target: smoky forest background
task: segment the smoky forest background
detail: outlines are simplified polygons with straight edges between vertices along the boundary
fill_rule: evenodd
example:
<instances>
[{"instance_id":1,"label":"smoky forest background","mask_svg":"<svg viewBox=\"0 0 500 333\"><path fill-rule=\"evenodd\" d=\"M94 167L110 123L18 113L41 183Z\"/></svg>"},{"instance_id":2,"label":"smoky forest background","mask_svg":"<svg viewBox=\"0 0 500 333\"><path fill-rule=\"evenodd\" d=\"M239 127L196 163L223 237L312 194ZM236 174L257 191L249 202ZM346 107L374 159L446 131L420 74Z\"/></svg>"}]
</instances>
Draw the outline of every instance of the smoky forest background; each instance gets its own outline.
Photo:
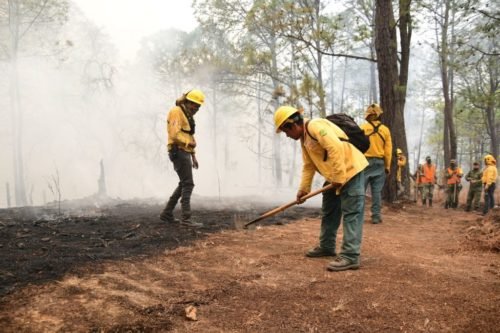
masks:
<instances>
[{"instance_id":1,"label":"smoky forest background","mask_svg":"<svg viewBox=\"0 0 500 333\"><path fill-rule=\"evenodd\" d=\"M361 124L366 105L378 101L384 109L383 120L392 130L394 149L401 148L408 159L404 183L409 192L411 175L426 155L430 155L441 170L454 158L465 172L488 152L498 158L500 125L498 107L500 14L498 2L481 0L336 0L194 0L192 6L198 26L191 31L172 29L159 31L144 38L134 59L123 61L106 31L94 23L71 0L0 0L0 181L4 190L0 192L0 207L42 205L83 198L156 198L163 201L176 185L178 180L166 153L166 115L178 96L196 87L206 93L206 103L196 115L199 169L195 172L196 194L219 197L269 194L296 189L300 176L301 161L299 144L273 131L272 114L279 105L288 104L304 108L307 117L320 117L339 112L347 113ZM396 196L395 163L386 187L385 198L391 202Z\"/></svg>"}]
</instances>

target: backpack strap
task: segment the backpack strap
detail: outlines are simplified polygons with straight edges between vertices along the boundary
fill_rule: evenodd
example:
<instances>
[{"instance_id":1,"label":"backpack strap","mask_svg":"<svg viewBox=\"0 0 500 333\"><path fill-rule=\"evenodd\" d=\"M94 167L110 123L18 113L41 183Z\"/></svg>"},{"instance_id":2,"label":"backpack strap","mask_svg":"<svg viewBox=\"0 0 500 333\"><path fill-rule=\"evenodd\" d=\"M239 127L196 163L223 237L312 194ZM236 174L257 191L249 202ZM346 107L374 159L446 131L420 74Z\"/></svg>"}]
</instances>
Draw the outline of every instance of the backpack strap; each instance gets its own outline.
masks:
<instances>
[{"instance_id":1,"label":"backpack strap","mask_svg":"<svg viewBox=\"0 0 500 333\"><path fill-rule=\"evenodd\" d=\"M195 121L193 116L188 114L189 113L185 110L185 106L183 104L179 105L179 106L187 119L190 127L190 130L188 131L181 128L181 131L188 134L193 135L195 134L195 125L196 127Z\"/></svg>"},{"instance_id":2,"label":"backpack strap","mask_svg":"<svg viewBox=\"0 0 500 333\"><path fill-rule=\"evenodd\" d=\"M305 128L306 132L314 141L319 141L311 135L308 129L309 120L307 120L305 124Z\"/></svg>"},{"instance_id":3,"label":"backpack strap","mask_svg":"<svg viewBox=\"0 0 500 333\"><path fill-rule=\"evenodd\" d=\"M385 140L383 136L382 136L378 130L379 128L382 124L381 122L377 125L370 121L368 121L373 128L373 132L366 136L368 136L369 137L374 134L377 133L384 143L385 146Z\"/></svg>"},{"instance_id":4,"label":"backpack strap","mask_svg":"<svg viewBox=\"0 0 500 333\"><path fill-rule=\"evenodd\" d=\"M311 135L308 129L309 120L305 122L305 128L306 132L314 141L318 142L318 140ZM326 161L328 156L327 151L325 148L324 152L323 161ZM349 140L348 139L340 138L339 136L339 140L347 142L349 142Z\"/></svg>"}]
</instances>

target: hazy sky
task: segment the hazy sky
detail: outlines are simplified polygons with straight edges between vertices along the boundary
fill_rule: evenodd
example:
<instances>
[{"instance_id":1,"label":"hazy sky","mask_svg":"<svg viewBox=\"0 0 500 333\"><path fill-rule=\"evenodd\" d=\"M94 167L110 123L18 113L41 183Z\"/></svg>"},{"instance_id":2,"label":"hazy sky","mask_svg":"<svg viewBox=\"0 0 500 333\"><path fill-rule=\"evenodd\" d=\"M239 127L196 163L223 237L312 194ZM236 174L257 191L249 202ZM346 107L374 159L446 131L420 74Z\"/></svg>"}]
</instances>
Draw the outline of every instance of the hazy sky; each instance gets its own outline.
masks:
<instances>
[{"instance_id":1,"label":"hazy sky","mask_svg":"<svg viewBox=\"0 0 500 333\"><path fill-rule=\"evenodd\" d=\"M138 49L141 38L163 29L174 28L186 31L191 31L197 24L191 6L192 0L77 0L73 0L82 10L89 19L95 22L97 26L102 27L110 35L118 49L123 60L133 60L135 54Z\"/></svg>"}]
</instances>

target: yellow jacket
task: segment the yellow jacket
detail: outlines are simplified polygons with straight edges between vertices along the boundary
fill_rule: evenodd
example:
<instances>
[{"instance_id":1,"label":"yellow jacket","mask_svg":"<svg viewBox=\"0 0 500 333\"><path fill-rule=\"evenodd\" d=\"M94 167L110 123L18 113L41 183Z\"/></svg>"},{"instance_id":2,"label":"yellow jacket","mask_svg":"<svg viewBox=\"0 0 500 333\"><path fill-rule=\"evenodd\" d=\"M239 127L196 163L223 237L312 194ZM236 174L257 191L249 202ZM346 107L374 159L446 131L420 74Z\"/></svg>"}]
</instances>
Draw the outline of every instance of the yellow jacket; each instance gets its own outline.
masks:
<instances>
[{"instance_id":1,"label":"yellow jacket","mask_svg":"<svg viewBox=\"0 0 500 333\"><path fill-rule=\"evenodd\" d=\"M346 141L342 141L338 138L348 139L347 135L337 126L326 119L319 118L308 121L304 119L305 127L307 123L307 130L304 130L304 135L301 140L303 164L301 184L299 190L310 192L313 178L317 170L329 183L339 183L343 185L360 172L365 169L368 164L367 160L359 150ZM326 161L324 160L325 154L325 150L327 155ZM339 194L340 189L336 190Z\"/></svg>"},{"instance_id":2,"label":"yellow jacket","mask_svg":"<svg viewBox=\"0 0 500 333\"><path fill-rule=\"evenodd\" d=\"M180 148L188 152L193 153L195 152L194 148L188 146L189 143L196 143L194 136L188 133L191 129L189 122L187 118L182 110L180 106L174 106L169 112L167 118L168 149L171 150L173 144L177 145Z\"/></svg>"},{"instance_id":3,"label":"yellow jacket","mask_svg":"<svg viewBox=\"0 0 500 333\"><path fill-rule=\"evenodd\" d=\"M498 176L498 172L496 166L496 161L493 156L489 155L487 155L485 159L485 168L483 171L482 182L485 186L486 188L490 186L492 183L496 183L496 180Z\"/></svg>"},{"instance_id":4,"label":"yellow jacket","mask_svg":"<svg viewBox=\"0 0 500 333\"><path fill-rule=\"evenodd\" d=\"M397 156L397 164L398 168L397 169L397 173L396 178L398 182L401 182L402 176L402 170L406 164L406 157L403 155L401 154Z\"/></svg>"},{"instance_id":5,"label":"yellow jacket","mask_svg":"<svg viewBox=\"0 0 500 333\"><path fill-rule=\"evenodd\" d=\"M378 134L374 133L374 128L370 123L366 122L360 126L368 137L369 134L370 148L363 154L367 157L383 158L385 167L386 170L390 170L391 161L392 157L392 140L390 131L388 127L382 124L378 128ZM376 126L382 123L378 120L372 121L372 123ZM384 140L381 140L383 136Z\"/></svg>"}]
</instances>

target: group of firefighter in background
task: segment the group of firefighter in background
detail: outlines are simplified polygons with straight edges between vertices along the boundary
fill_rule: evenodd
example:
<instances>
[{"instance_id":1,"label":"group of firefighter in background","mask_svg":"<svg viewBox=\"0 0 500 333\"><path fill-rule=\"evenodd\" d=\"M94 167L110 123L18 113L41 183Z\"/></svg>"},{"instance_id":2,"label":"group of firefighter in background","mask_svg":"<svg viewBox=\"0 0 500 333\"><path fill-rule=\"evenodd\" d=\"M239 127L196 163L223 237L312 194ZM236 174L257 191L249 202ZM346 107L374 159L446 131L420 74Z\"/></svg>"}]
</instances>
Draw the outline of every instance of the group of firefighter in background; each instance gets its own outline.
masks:
<instances>
[{"instance_id":1,"label":"group of firefighter in background","mask_svg":"<svg viewBox=\"0 0 500 333\"><path fill-rule=\"evenodd\" d=\"M459 196L462 189L462 179L464 175L462 168L457 163L455 159L450 160L450 165L445 169L441 178L442 184L438 185L438 177L436 173L436 166L432 163L431 156L426 156L426 163L418 165L416 172L412 176L415 186L415 202L419 196L423 206L432 207L434 189L437 184L439 189L444 189L446 194L446 199L444 205L445 209L459 207ZM480 211L484 216L494 205L494 193L496 184L497 174L496 159L489 154L484 157L484 167L482 171L479 161L473 162L472 169L465 175L465 179L469 184L465 211ZM480 199L484 188L484 204L481 212Z\"/></svg>"},{"instance_id":2,"label":"group of firefighter in background","mask_svg":"<svg viewBox=\"0 0 500 333\"><path fill-rule=\"evenodd\" d=\"M319 244L305 253L305 257L334 257L327 267L328 271L341 271L359 268L363 226L364 222L365 193L370 187L371 197L371 223L376 224L382 223L381 208L381 194L392 163L393 149L390 129L381 122L382 108L377 104L370 104L365 111L365 123L358 126L350 116L308 119L303 116L303 110L290 106L279 106L274 113L274 121L276 133L284 132L287 137L300 142L302 151L302 171L300 184L296 196L296 203L304 202L303 197L310 193L314 176L317 171L325 180L322 203L322 214L319 238ZM178 184L160 215L160 219L168 223L178 223L192 227L203 227L202 221L192 221L190 201L194 185L192 169L198 167L195 151L196 145L194 116L204 102L205 96L200 90L194 89L182 95L170 110L167 117L168 149L170 159L179 178ZM496 161L490 154L484 158L486 167L483 171L479 171L479 163L474 163L474 167L465 177L471 183L467 204L467 210L478 209L482 188L485 190L484 214L495 205L493 196L497 176ZM436 168L428 155L425 164L420 165L415 175L416 184L424 205L432 206L434 186L436 185ZM457 166L456 161L452 160L446 174L448 193L446 208L456 208L461 187L462 170ZM402 196L404 192L403 179L403 170L406 166L406 158L401 149L396 148L398 195ZM343 238L339 255L336 250L337 233L341 222L343 227ZM174 219L174 209L180 199L181 205L181 220Z\"/></svg>"}]
</instances>

